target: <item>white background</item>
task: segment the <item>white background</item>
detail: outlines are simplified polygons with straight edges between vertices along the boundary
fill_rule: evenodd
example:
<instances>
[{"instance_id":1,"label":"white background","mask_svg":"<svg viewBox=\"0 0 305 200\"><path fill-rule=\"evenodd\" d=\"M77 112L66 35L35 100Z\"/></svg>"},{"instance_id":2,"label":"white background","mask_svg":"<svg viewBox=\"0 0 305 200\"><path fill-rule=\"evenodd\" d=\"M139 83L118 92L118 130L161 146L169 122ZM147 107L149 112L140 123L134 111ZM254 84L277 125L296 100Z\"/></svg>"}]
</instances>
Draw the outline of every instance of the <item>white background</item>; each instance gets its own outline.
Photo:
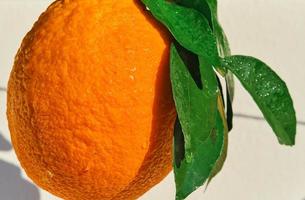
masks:
<instances>
[{"instance_id":1,"label":"white background","mask_svg":"<svg viewBox=\"0 0 305 200\"><path fill-rule=\"evenodd\" d=\"M270 65L287 83L294 101L299 122L298 128L297 145L291 148L278 145L277 140L266 122L236 115L234 129L230 134L230 140L228 157L223 170L213 181L205 192L203 187L188 198L190 200L197 200L201 199L210 200L305 200L305 194L305 108L305 15L304 11L305 5L305 0L219 0L219 7L220 19L231 43L232 54L240 54L251 55L261 59ZM7 83L14 56L23 37L40 14L52 2L49 0L0 0L0 87L5 88ZM57 198L44 191L39 189L30 182L19 168L19 164L9 143L10 139L5 113L6 93L0 90L0 200L56 200ZM165 180L142 197L141 200L174 200L174 181L171 173ZM234 104L236 113L260 117L262 116L250 97L237 82L236 100Z\"/></svg>"}]
</instances>

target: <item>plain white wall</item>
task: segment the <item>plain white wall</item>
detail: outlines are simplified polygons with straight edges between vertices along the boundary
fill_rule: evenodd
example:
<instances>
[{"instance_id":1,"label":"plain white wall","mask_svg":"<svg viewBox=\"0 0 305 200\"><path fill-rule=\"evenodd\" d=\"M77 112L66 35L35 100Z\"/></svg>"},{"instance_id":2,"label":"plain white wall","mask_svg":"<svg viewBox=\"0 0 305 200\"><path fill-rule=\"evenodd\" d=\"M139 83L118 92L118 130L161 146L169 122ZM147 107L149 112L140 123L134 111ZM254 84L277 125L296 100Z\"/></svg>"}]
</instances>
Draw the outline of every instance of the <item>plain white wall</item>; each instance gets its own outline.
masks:
<instances>
[{"instance_id":1,"label":"plain white wall","mask_svg":"<svg viewBox=\"0 0 305 200\"><path fill-rule=\"evenodd\" d=\"M205 192L203 187L190 196L188 200L218 200L222 199L231 200L305 200L305 128L304 124L305 118L305 58L304 54L305 50L305 0L219 0L219 12L221 21L230 41L233 54L251 55L261 59L270 65L287 83L294 100L299 122L298 129L297 144L294 148L289 148L278 145L277 140L266 122L243 117L235 117L234 129L230 134L230 140L228 157L223 170L213 181ZM51 0L0 0L0 87L6 87L14 56L24 35L30 28L41 12L50 4ZM6 94L0 90L0 200L56 200L57 198L42 190L38 190L26 177L23 171L19 176L19 164L9 143L10 139L5 114ZM237 82L236 100L234 104L236 113L260 117L262 116L250 97ZM174 199L174 181L171 173L165 180L142 197L141 200L169 200Z\"/></svg>"}]
</instances>

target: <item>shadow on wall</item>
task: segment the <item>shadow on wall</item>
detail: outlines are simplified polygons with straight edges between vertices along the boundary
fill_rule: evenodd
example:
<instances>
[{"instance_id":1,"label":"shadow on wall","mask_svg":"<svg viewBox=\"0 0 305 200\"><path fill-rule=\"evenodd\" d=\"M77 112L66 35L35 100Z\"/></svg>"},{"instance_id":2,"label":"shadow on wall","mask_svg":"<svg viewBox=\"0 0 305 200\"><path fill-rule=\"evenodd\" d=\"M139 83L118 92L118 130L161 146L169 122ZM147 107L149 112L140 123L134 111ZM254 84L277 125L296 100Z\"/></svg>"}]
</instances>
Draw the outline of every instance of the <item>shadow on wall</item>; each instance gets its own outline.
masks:
<instances>
[{"instance_id":1,"label":"shadow on wall","mask_svg":"<svg viewBox=\"0 0 305 200\"><path fill-rule=\"evenodd\" d=\"M21 170L16 166L12 164L8 163L4 161L0 158L0 199L3 200L39 200L40 196L38 188L34 185L28 181L22 178L21 174ZM2 136L1 131L0 134L0 151L10 151L12 148L11 144Z\"/></svg>"},{"instance_id":2,"label":"shadow on wall","mask_svg":"<svg viewBox=\"0 0 305 200\"><path fill-rule=\"evenodd\" d=\"M0 151L10 151L12 148L11 144L2 136L2 135L0 131Z\"/></svg>"}]
</instances>

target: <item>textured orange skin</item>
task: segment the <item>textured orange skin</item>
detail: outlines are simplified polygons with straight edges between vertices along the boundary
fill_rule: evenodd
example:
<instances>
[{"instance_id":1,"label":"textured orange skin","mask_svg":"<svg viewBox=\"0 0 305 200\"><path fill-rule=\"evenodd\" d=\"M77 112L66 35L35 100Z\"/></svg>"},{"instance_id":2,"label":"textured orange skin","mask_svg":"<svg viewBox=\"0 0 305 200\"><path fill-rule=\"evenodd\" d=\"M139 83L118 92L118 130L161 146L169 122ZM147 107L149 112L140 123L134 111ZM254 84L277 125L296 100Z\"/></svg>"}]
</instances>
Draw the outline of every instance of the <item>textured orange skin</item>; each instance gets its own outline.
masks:
<instances>
[{"instance_id":1,"label":"textured orange skin","mask_svg":"<svg viewBox=\"0 0 305 200\"><path fill-rule=\"evenodd\" d=\"M164 178L171 171L172 153L171 149L173 126L176 115L171 93L169 74L169 34L145 12L142 6L132 0L61 0L53 3L41 17L24 39L16 57L8 88L8 108L7 113L13 145L19 160L26 173L36 184L55 195L68 200L121 200L136 199Z\"/></svg>"}]
</instances>

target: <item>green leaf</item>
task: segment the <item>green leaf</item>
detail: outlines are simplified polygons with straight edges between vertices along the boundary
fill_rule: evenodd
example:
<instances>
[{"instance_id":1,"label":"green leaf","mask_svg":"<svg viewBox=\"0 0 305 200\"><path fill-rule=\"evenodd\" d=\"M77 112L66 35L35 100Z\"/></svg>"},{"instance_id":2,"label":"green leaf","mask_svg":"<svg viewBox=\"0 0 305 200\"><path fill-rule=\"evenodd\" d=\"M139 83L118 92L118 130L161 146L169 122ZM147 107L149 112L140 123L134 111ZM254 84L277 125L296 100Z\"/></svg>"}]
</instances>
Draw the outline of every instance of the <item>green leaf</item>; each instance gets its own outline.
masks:
<instances>
[{"instance_id":1,"label":"green leaf","mask_svg":"<svg viewBox=\"0 0 305 200\"><path fill-rule=\"evenodd\" d=\"M212 18L211 18L212 16L210 8L206 0L191 0L193 1L187 0L175 0L174 2L178 3L177 4L185 7L194 9L198 11L205 16L209 23L211 28L213 29Z\"/></svg>"},{"instance_id":2,"label":"green leaf","mask_svg":"<svg viewBox=\"0 0 305 200\"><path fill-rule=\"evenodd\" d=\"M220 57L230 56L231 52L229 47L229 43L225 34L218 20L217 9L217 0L175 0L176 3L186 7L195 9L205 16L208 20L211 28L212 28L217 41L218 52ZM232 105L234 97L234 89L235 91L234 83L234 79L233 74L229 71L222 73L223 69L219 68L221 66L214 66L218 67L218 71L223 74L225 74L226 84L226 93L227 97L226 106L226 116L229 132L233 126L233 114Z\"/></svg>"},{"instance_id":3,"label":"green leaf","mask_svg":"<svg viewBox=\"0 0 305 200\"><path fill-rule=\"evenodd\" d=\"M211 11L211 17L213 29L214 33L216 37L218 46L219 54L221 57L228 56L231 54L229 46L229 43L225 34L218 20L218 19L217 0L202 0L200 1L204 1L208 4Z\"/></svg>"},{"instance_id":4,"label":"green leaf","mask_svg":"<svg viewBox=\"0 0 305 200\"><path fill-rule=\"evenodd\" d=\"M170 62L171 71L170 73L174 97L176 108L182 128L184 134L185 146L185 154L187 161L190 157L196 147L192 144L197 141L204 141L210 135L210 131L214 128L216 121L217 97L218 91L216 77L211 66L207 65L206 63L200 64L198 59L194 63L193 59L189 59L193 54L185 49L176 42L176 46L172 45L171 51Z\"/></svg>"},{"instance_id":5,"label":"green leaf","mask_svg":"<svg viewBox=\"0 0 305 200\"><path fill-rule=\"evenodd\" d=\"M296 125L296 118L292 100L285 82L271 69L264 63L256 58L244 56L231 56L223 59L223 66L233 72L241 82L242 84L251 95L255 101L278 138L280 144L291 145L295 145Z\"/></svg>"},{"instance_id":6,"label":"green leaf","mask_svg":"<svg viewBox=\"0 0 305 200\"><path fill-rule=\"evenodd\" d=\"M220 65L217 49L216 39L215 38L207 20L204 15L203 15L195 9L187 8L165 0L142 0L142 1L150 11L155 18L165 25L175 38L183 47L196 54L202 57L208 62L213 65Z\"/></svg>"},{"instance_id":7,"label":"green leaf","mask_svg":"<svg viewBox=\"0 0 305 200\"><path fill-rule=\"evenodd\" d=\"M206 182L213 172L213 170L217 170L217 166L215 169L216 164L222 165L220 159L221 155L223 155L224 145L224 129L222 123L217 123L215 128L211 133L209 137L204 141L198 141L196 145L198 145L196 152L194 152L192 156L193 157L190 161L184 160L182 161L180 167L174 166L175 179L176 183L176 199L179 200L185 199L186 197ZM222 122L219 112L217 112L217 122Z\"/></svg>"},{"instance_id":8,"label":"green leaf","mask_svg":"<svg viewBox=\"0 0 305 200\"><path fill-rule=\"evenodd\" d=\"M217 41L217 45L220 58L221 57L226 57L231 55L231 51L229 45L229 43L227 37L224 32L222 27L219 22L218 18L217 1L218 0L204 0L202 1L206 1L209 6L210 7L212 16L211 16L213 27L213 31L215 35ZM226 116L228 127L228 131L230 131L233 127L233 112L232 105L234 97L235 89L234 79L233 74L229 71L227 71L225 75L226 85L226 94L227 98L226 105ZM221 68L218 70L222 70Z\"/></svg>"},{"instance_id":9,"label":"green leaf","mask_svg":"<svg viewBox=\"0 0 305 200\"><path fill-rule=\"evenodd\" d=\"M176 196L177 199L183 199L195 190L205 182L209 176L213 168L221 153L223 145L223 124L216 124L217 120L222 119L217 111L217 97L219 93L215 74L212 67L201 58L194 61L195 55L185 49L177 43L171 47L170 65L171 69L171 80L176 108L181 125L182 132L178 126L175 134L178 134L180 139L175 139L175 161L174 166L176 186L177 191ZM181 132L183 133L185 150L185 159L181 154Z\"/></svg>"},{"instance_id":10,"label":"green leaf","mask_svg":"<svg viewBox=\"0 0 305 200\"><path fill-rule=\"evenodd\" d=\"M220 172L223 167L224 164L227 157L228 145L228 126L226 122L225 112L224 108L223 97L220 95L219 95L217 104L219 115L220 113L221 118L217 118L217 122L216 120L217 126L221 126L221 124L223 124L224 130L223 144L220 157L217 160L210 175L208 180L207 185L208 186L212 179Z\"/></svg>"},{"instance_id":11,"label":"green leaf","mask_svg":"<svg viewBox=\"0 0 305 200\"><path fill-rule=\"evenodd\" d=\"M219 54L221 57L228 56L230 55L230 50L228 41L226 36L218 20L217 11L217 0L191 0L193 1L187 0L175 0L176 3L185 7L197 10L198 11L207 19L214 34L217 40L217 43Z\"/></svg>"}]
</instances>

